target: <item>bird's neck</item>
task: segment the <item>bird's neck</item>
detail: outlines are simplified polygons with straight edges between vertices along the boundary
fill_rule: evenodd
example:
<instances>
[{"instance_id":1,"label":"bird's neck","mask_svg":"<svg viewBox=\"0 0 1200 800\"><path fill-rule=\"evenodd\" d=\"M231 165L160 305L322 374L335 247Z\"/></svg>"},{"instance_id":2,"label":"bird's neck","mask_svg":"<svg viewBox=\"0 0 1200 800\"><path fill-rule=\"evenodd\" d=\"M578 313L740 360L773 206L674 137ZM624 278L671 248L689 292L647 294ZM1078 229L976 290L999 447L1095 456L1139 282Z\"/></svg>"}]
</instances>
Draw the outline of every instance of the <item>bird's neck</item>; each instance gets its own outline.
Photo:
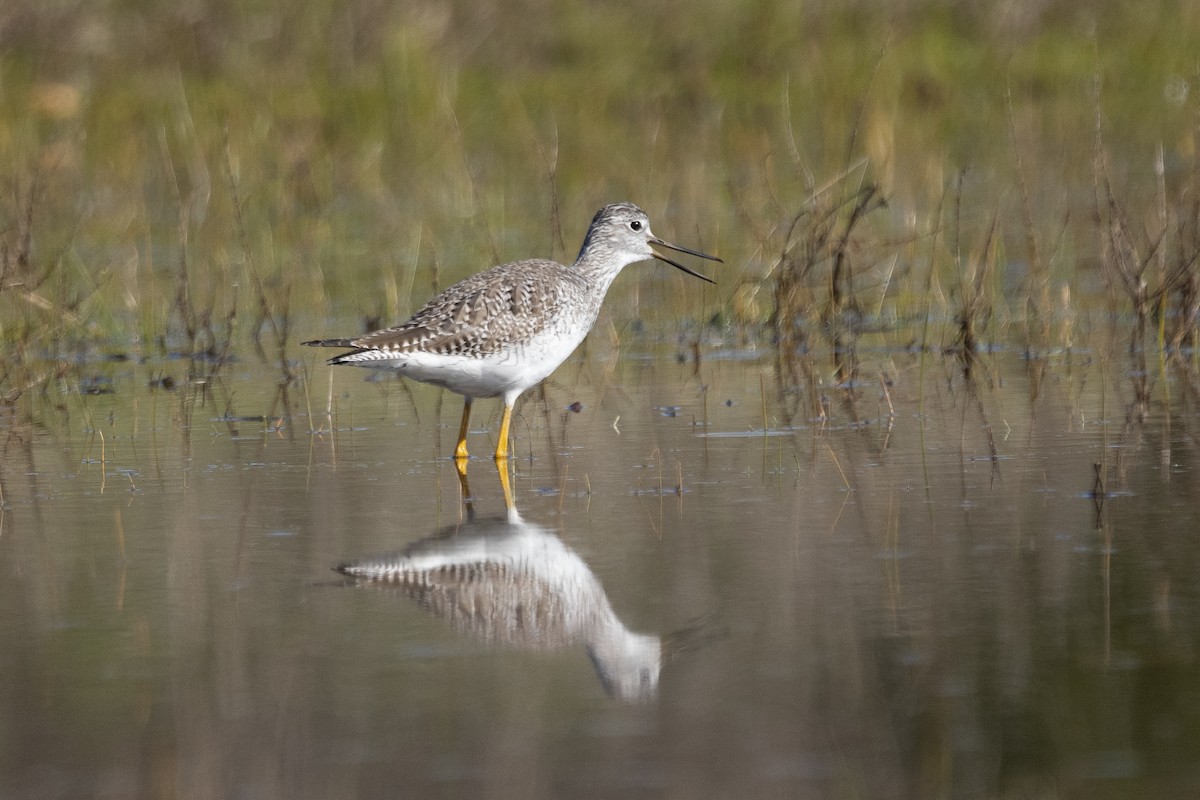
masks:
<instances>
[{"instance_id":1,"label":"bird's neck","mask_svg":"<svg viewBox=\"0 0 1200 800\"><path fill-rule=\"evenodd\" d=\"M585 242L572 268L603 291L607 291L612 282L624 267L637 260L626 255L620 254L601 244L592 242Z\"/></svg>"}]
</instances>

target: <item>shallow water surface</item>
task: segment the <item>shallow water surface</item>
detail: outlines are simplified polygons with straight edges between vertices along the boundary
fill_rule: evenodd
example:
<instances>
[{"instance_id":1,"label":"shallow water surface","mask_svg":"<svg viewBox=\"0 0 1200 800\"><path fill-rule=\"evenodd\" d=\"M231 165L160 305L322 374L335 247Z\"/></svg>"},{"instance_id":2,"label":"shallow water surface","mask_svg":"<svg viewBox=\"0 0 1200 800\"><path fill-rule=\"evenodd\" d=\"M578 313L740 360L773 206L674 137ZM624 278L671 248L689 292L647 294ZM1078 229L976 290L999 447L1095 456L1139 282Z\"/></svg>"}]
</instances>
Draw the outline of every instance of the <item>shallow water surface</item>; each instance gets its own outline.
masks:
<instances>
[{"instance_id":1,"label":"shallow water surface","mask_svg":"<svg viewBox=\"0 0 1200 800\"><path fill-rule=\"evenodd\" d=\"M1195 409L1156 408L1145 422L1125 422L1123 376L1090 364L1052 363L1031 392L1030 363L1000 352L989 380L969 383L955 364L909 352L881 356L884 366L850 393L828 385L781 392L772 357L731 351L694 364L654 350L613 360L574 358L518 409L511 508L491 458L472 458L465 490L449 459L461 404L429 387L363 381L363 372L311 367L311 384L278 401L276 383L250 363L205 386L147 387L169 365L101 364L106 394L81 394L69 382L3 423L0 549L0 797L327 797L336 796L674 797L1193 796L1200 791L1200 596ZM479 401L469 442L475 454L491 453L498 414ZM333 569L358 564L357 577Z\"/></svg>"}]
</instances>

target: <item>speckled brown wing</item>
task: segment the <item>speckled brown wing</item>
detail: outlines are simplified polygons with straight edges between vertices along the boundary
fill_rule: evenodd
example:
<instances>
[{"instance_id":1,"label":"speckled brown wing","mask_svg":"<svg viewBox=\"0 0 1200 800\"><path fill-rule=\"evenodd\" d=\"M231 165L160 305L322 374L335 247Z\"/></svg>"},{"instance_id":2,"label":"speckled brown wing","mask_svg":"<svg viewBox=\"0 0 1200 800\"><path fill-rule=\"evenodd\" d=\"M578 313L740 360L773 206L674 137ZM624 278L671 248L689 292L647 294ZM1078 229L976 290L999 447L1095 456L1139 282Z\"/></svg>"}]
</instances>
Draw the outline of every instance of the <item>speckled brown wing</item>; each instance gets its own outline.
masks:
<instances>
[{"instance_id":1,"label":"speckled brown wing","mask_svg":"<svg viewBox=\"0 0 1200 800\"><path fill-rule=\"evenodd\" d=\"M377 350L395 353L419 351L445 355L492 355L509 346L524 343L544 330L576 294L588 291L584 278L565 266L547 260L528 260L498 266L470 277L450 287L432 299L403 324L353 339L349 345L366 350Z\"/></svg>"},{"instance_id":2,"label":"speckled brown wing","mask_svg":"<svg viewBox=\"0 0 1200 800\"><path fill-rule=\"evenodd\" d=\"M396 570L379 578L361 579L362 585L398 590L415 601L425 610L449 623L460 632L490 643L533 649L546 649L566 646L581 641L580 620L571 618L559 592L511 564L481 562L447 565L431 570ZM351 567L344 572L353 574Z\"/></svg>"}]
</instances>

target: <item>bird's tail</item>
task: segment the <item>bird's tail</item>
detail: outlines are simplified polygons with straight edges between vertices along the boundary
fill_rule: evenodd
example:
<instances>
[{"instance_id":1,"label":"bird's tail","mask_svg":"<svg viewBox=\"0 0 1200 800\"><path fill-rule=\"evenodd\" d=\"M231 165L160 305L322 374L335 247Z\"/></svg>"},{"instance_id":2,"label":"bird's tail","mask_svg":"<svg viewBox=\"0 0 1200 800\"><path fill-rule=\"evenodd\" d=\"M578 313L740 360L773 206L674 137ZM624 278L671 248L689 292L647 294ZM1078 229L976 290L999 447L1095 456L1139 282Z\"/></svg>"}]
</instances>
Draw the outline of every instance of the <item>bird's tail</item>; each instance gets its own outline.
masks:
<instances>
[{"instance_id":1,"label":"bird's tail","mask_svg":"<svg viewBox=\"0 0 1200 800\"><path fill-rule=\"evenodd\" d=\"M313 340L304 342L301 344L307 346L326 347L354 347L352 340L347 338L340 338L336 339L331 339Z\"/></svg>"}]
</instances>

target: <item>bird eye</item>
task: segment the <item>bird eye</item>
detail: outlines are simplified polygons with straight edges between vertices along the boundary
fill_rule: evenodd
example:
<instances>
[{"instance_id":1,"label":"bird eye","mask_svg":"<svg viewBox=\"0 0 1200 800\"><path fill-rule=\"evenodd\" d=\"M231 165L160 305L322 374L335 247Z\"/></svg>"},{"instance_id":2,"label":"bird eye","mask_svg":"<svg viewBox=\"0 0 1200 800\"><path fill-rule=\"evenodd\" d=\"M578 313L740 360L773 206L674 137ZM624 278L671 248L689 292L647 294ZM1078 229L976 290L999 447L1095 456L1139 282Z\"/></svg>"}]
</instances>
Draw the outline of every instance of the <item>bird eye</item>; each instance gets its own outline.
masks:
<instances>
[{"instance_id":1,"label":"bird eye","mask_svg":"<svg viewBox=\"0 0 1200 800\"><path fill-rule=\"evenodd\" d=\"M629 223L631 230L635 231L640 231L643 226L641 220L634 220Z\"/></svg>"}]
</instances>

